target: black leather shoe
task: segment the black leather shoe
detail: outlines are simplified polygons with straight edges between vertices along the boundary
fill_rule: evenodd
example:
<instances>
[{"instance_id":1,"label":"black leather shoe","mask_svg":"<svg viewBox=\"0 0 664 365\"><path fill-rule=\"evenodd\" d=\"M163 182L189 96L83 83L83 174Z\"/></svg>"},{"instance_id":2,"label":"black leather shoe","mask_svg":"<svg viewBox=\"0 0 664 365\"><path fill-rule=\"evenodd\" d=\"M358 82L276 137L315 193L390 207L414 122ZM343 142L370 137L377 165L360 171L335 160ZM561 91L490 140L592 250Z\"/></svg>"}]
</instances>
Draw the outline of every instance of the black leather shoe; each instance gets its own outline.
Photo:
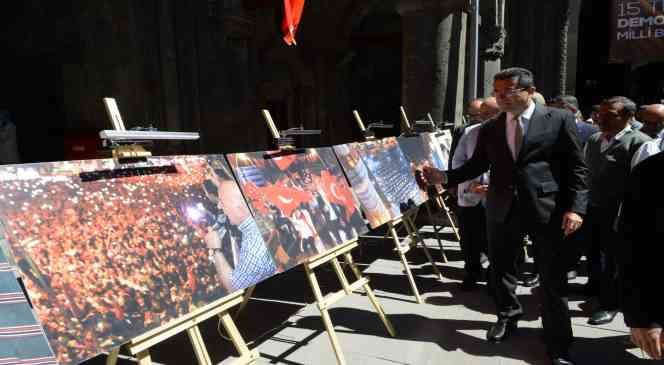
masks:
<instances>
[{"instance_id":1,"label":"black leather shoe","mask_svg":"<svg viewBox=\"0 0 664 365\"><path fill-rule=\"evenodd\" d=\"M534 275L526 277L523 278L523 283L521 284L525 287L533 287L538 285L539 283L539 275L537 274Z\"/></svg>"},{"instance_id":2,"label":"black leather shoe","mask_svg":"<svg viewBox=\"0 0 664 365\"><path fill-rule=\"evenodd\" d=\"M613 310L609 311L603 310L599 310L601 311L594 312L590 318L589 319L587 323L593 325L599 325L606 324L612 322L616 315L617 315L617 311Z\"/></svg>"},{"instance_id":3,"label":"black leather shoe","mask_svg":"<svg viewBox=\"0 0 664 365\"><path fill-rule=\"evenodd\" d=\"M514 319L504 318L505 319L500 319L491 327L487 333L487 340L496 343L501 342L508 338L512 333L516 331L518 319Z\"/></svg>"},{"instance_id":4,"label":"black leather shoe","mask_svg":"<svg viewBox=\"0 0 664 365\"><path fill-rule=\"evenodd\" d=\"M574 364L569 358L563 357L556 357L551 359L553 365L574 365Z\"/></svg>"}]
</instances>

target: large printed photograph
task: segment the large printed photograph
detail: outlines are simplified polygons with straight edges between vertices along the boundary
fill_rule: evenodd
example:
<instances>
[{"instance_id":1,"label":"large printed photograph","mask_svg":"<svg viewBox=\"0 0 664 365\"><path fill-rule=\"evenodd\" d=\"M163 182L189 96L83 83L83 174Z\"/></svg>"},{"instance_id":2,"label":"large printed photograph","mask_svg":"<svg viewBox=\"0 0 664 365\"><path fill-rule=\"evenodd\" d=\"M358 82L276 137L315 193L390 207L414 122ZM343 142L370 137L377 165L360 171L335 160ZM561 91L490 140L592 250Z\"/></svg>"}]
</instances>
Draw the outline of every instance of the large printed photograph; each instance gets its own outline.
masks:
<instances>
[{"instance_id":1,"label":"large printed photograph","mask_svg":"<svg viewBox=\"0 0 664 365\"><path fill-rule=\"evenodd\" d=\"M362 148L359 143L348 143L350 144L338 145L333 147L335 153L338 158L352 188L354 194L364 215L368 221L371 228L376 228L390 221L391 217L388 200L381 192L377 190L372 181L374 180L361 158Z\"/></svg>"},{"instance_id":2,"label":"large printed photograph","mask_svg":"<svg viewBox=\"0 0 664 365\"><path fill-rule=\"evenodd\" d=\"M234 154L228 155L229 162L238 180L249 205L262 232L266 243L280 271L296 266L307 258L324 252L336 246L353 240L366 231L366 225L359 212L351 190L330 148L323 149L308 149L293 153L273 152L258 152Z\"/></svg>"},{"instance_id":3,"label":"large printed photograph","mask_svg":"<svg viewBox=\"0 0 664 365\"><path fill-rule=\"evenodd\" d=\"M60 364L75 364L225 296L231 292L254 284L273 274L276 268L228 166L222 156L151 158L148 162L125 166L116 166L113 160L95 160L0 167L0 221L6 227L7 241L37 314Z\"/></svg>"},{"instance_id":4,"label":"large printed photograph","mask_svg":"<svg viewBox=\"0 0 664 365\"><path fill-rule=\"evenodd\" d=\"M400 147L410 164L411 170L414 176L422 171L426 167L432 167L441 170L447 170L447 164L446 155L444 155L440 145L434 134L430 133L423 133L416 136L400 137L397 138ZM442 191L442 186L437 186L437 192ZM424 194L428 189L421 188Z\"/></svg>"},{"instance_id":5,"label":"large printed photograph","mask_svg":"<svg viewBox=\"0 0 664 365\"><path fill-rule=\"evenodd\" d=\"M425 197L419 188L409 162L404 155L395 137L391 137L380 140L364 142L359 144L361 158L370 173L369 176L376 190L380 192L387 202L387 207L393 219L401 217L403 213L425 202Z\"/></svg>"}]
</instances>

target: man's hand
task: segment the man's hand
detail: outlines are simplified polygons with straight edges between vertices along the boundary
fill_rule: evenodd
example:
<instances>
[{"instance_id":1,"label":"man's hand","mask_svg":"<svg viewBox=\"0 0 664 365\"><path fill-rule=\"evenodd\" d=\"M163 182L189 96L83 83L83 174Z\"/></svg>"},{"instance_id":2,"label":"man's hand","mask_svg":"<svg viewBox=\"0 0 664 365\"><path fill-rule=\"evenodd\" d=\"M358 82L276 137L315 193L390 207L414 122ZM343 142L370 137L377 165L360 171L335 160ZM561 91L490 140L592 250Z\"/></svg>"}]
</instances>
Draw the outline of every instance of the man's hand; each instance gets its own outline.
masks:
<instances>
[{"instance_id":1,"label":"man's hand","mask_svg":"<svg viewBox=\"0 0 664 365\"><path fill-rule=\"evenodd\" d=\"M663 334L661 328L630 328L632 342L637 346L647 353L650 358L656 360L662 360L662 343L664 340Z\"/></svg>"},{"instance_id":2,"label":"man's hand","mask_svg":"<svg viewBox=\"0 0 664 365\"><path fill-rule=\"evenodd\" d=\"M477 182L473 182L470 187L470 191L473 193L478 194L485 194L488 192L489 186L486 184L481 184Z\"/></svg>"},{"instance_id":3,"label":"man's hand","mask_svg":"<svg viewBox=\"0 0 664 365\"><path fill-rule=\"evenodd\" d=\"M583 218L575 212L566 212L563 216L562 227L560 228L564 230L564 235L567 236L575 232L582 226L583 222Z\"/></svg>"},{"instance_id":4,"label":"man's hand","mask_svg":"<svg viewBox=\"0 0 664 365\"><path fill-rule=\"evenodd\" d=\"M429 185L445 184L447 179L443 171L437 169L432 167L427 166L423 168L422 178L423 176L423 182Z\"/></svg>"}]
</instances>

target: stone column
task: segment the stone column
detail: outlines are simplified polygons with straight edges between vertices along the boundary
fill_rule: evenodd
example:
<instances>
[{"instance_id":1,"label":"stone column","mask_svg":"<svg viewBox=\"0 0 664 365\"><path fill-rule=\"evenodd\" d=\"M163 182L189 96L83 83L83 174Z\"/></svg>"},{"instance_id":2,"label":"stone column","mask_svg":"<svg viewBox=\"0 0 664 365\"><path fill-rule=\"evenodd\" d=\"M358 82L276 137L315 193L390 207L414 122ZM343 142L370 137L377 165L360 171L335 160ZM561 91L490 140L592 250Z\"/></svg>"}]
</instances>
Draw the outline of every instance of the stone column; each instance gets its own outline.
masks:
<instances>
[{"instance_id":1,"label":"stone column","mask_svg":"<svg viewBox=\"0 0 664 365\"><path fill-rule=\"evenodd\" d=\"M402 66L402 101L410 119L423 118L430 112L435 121L452 121L457 113L457 94L463 96L463 85L465 78L465 43L466 15L459 12L465 3L460 1L445 2L433 1L402 1L397 4L397 10L402 17L403 31ZM457 87L460 83L461 90Z\"/></svg>"},{"instance_id":2,"label":"stone column","mask_svg":"<svg viewBox=\"0 0 664 365\"><path fill-rule=\"evenodd\" d=\"M493 76L500 71L502 66L501 62L504 54L506 34L505 25L505 0L490 0L481 2L480 51L480 70L481 80L478 84L478 96L489 97L493 90Z\"/></svg>"},{"instance_id":3,"label":"stone column","mask_svg":"<svg viewBox=\"0 0 664 365\"><path fill-rule=\"evenodd\" d=\"M574 95L576 94L577 65L578 53L579 27L582 0L571 0L570 3L569 24L567 34L567 58L566 62L567 68L566 93Z\"/></svg>"},{"instance_id":4,"label":"stone column","mask_svg":"<svg viewBox=\"0 0 664 365\"><path fill-rule=\"evenodd\" d=\"M451 71L450 62L450 55L453 39L453 34L454 18L452 14L436 16L435 23L434 64L432 105L431 112L433 119L437 122L446 120L445 109L448 93L448 82L450 78Z\"/></svg>"},{"instance_id":5,"label":"stone column","mask_svg":"<svg viewBox=\"0 0 664 365\"><path fill-rule=\"evenodd\" d=\"M446 61L444 68L436 67L442 63L436 61L444 54L449 51L449 47L433 47L439 41L436 37L436 33L444 32L445 27L449 27L447 34L451 33L451 18L448 25L443 23L439 28L436 23L436 19L430 12L419 9L399 10L402 17L403 40L402 47L402 102L410 119L418 118L435 109L434 119L438 120L442 118L443 108L442 101L436 101L444 90L442 86L446 84L447 72ZM391 105L385 107L399 108Z\"/></svg>"},{"instance_id":6,"label":"stone column","mask_svg":"<svg viewBox=\"0 0 664 365\"><path fill-rule=\"evenodd\" d=\"M568 55L568 36L570 13L570 0L560 0L557 16L558 43L557 43L559 54L559 59L557 65L557 77L558 75L557 83L556 94L567 94L567 76L568 67L567 69Z\"/></svg>"},{"instance_id":7,"label":"stone column","mask_svg":"<svg viewBox=\"0 0 664 365\"><path fill-rule=\"evenodd\" d=\"M464 12L456 12L453 16L454 21L452 42L454 46L450 53L452 61L450 66L450 76L447 80L450 92L446 99L448 106L444 114L445 120L457 124L462 123L465 103L466 59L467 54L466 50L468 14Z\"/></svg>"}]
</instances>

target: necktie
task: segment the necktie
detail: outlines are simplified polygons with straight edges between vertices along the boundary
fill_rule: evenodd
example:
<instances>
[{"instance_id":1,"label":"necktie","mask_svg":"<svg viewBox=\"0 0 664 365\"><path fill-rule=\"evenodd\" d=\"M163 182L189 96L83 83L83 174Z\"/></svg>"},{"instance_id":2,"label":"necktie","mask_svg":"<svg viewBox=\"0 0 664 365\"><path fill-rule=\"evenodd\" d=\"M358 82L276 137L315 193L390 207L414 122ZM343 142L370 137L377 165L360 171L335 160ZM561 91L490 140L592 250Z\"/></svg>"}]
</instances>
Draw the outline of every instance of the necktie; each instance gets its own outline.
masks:
<instances>
[{"instance_id":1,"label":"necktie","mask_svg":"<svg viewBox=\"0 0 664 365\"><path fill-rule=\"evenodd\" d=\"M520 117L516 117L514 120L515 124L514 143L513 142L514 150L514 160L516 161L518 157L522 145L523 137L523 130L520 121Z\"/></svg>"}]
</instances>

